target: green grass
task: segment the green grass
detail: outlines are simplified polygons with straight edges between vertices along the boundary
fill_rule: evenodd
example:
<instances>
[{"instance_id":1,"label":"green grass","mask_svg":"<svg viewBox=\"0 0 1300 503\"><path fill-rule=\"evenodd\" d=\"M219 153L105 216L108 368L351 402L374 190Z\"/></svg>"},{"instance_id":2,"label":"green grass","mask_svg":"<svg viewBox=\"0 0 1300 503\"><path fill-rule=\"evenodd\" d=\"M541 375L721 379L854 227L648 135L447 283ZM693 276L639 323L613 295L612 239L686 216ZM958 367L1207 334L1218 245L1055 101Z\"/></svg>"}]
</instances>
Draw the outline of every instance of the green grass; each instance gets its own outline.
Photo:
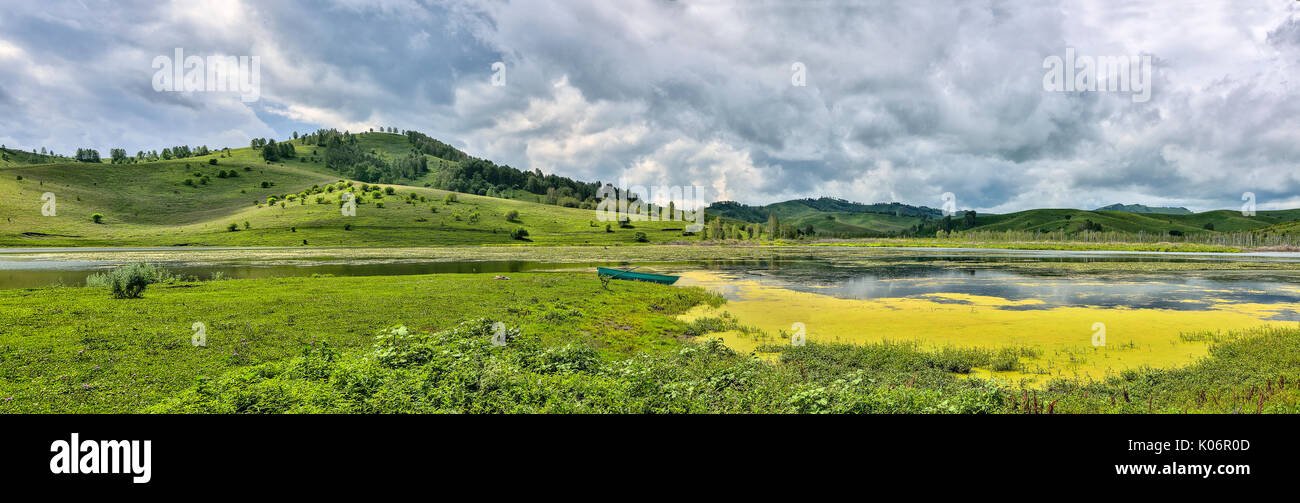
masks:
<instances>
[{"instance_id":1,"label":"green grass","mask_svg":"<svg viewBox=\"0 0 1300 503\"><path fill-rule=\"evenodd\" d=\"M420 331L444 330L467 318L486 317L502 320L540 344L579 343L608 358L677 348L684 326L672 316L700 302L717 302L715 297L700 290L623 282L610 292L586 274L510 274L511 280L494 280L492 275L447 274L422 276L261 279L151 285L140 299L114 299L104 288L64 287L0 291L0 412L136 412L194 384L200 377L218 377L224 372L298 355L315 340L344 352L368 348L378 330L399 323ZM195 321L206 324L206 348L191 345Z\"/></svg>"},{"instance_id":2,"label":"green grass","mask_svg":"<svg viewBox=\"0 0 1300 503\"><path fill-rule=\"evenodd\" d=\"M975 367L1015 368L1022 353L971 348L926 351L913 344L817 344L762 348L778 355L776 363L737 353L715 343L687 340L689 334L743 325L743 320L719 320L687 326L674 317L694 304L721 301L699 289L626 282L607 292L586 274L514 274L509 281L482 274L336 278L332 277L159 283L149 287L140 299L112 299L105 288L56 287L0 291L0 413L221 412L335 412L896 413L1063 413L1300 412L1300 329L1264 329L1225 334L1187 334L1214 343L1209 357L1183 368L1134 370L1100 382L1057 379L1038 389L963 376ZM503 347L492 344L492 321L501 321L514 336ZM195 321L205 323L207 347L191 345ZM409 328L406 336L376 337L397 324Z\"/></svg>"}]
</instances>

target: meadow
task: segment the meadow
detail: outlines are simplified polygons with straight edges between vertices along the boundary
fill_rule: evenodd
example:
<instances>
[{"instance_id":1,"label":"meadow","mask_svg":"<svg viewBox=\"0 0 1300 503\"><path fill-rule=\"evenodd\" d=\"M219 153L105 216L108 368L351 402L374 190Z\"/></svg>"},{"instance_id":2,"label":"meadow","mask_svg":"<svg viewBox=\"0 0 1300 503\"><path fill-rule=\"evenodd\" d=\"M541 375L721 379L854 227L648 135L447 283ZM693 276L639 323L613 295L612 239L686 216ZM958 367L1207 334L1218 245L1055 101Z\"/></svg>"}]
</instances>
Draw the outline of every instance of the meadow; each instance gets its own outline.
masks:
<instances>
[{"instance_id":1,"label":"meadow","mask_svg":"<svg viewBox=\"0 0 1300 503\"><path fill-rule=\"evenodd\" d=\"M443 412L722 413L978 413L1297 412L1300 395L1300 328L1275 328L1188 335L1207 344L1205 357L1172 369L1136 368L1100 379L1057 378L1033 387L987 377L979 368L997 368L1024 355L992 347L927 347L908 341L784 344L737 352L709 334L738 320L681 317L694 306L724 306L723 299L702 289L622 282L605 291L588 273L536 273L501 279L487 273L389 277L331 277L202 281L180 279L151 285L139 299L114 299L101 287L54 287L0 291L0 413L214 412L219 413L337 412L354 413ZM193 346L196 321L204 323L205 346Z\"/></svg>"}]
</instances>

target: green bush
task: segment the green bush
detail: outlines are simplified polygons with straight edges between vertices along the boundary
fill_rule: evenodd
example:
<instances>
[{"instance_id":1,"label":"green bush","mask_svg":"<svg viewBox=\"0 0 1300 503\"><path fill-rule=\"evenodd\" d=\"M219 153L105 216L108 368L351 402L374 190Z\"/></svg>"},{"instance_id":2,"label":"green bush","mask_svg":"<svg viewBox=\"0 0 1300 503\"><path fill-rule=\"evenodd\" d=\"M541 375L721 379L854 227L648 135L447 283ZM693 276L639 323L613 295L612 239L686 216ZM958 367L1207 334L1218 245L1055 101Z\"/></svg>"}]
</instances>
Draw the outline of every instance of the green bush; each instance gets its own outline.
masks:
<instances>
[{"instance_id":1,"label":"green bush","mask_svg":"<svg viewBox=\"0 0 1300 503\"><path fill-rule=\"evenodd\" d=\"M518 228L510 232L511 238L517 240L525 240L529 237L529 232L523 228Z\"/></svg>"},{"instance_id":2,"label":"green bush","mask_svg":"<svg viewBox=\"0 0 1300 503\"><path fill-rule=\"evenodd\" d=\"M634 235L634 242L649 242L648 236L643 232L638 231Z\"/></svg>"},{"instance_id":3,"label":"green bush","mask_svg":"<svg viewBox=\"0 0 1300 503\"><path fill-rule=\"evenodd\" d=\"M238 224L234 223L230 223L227 227L228 232L234 232L238 230Z\"/></svg>"},{"instance_id":4,"label":"green bush","mask_svg":"<svg viewBox=\"0 0 1300 503\"><path fill-rule=\"evenodd\" d=\"M512 222L519 222L519 212L516 210L511 210L506 213L505 217L507 221Z\"/></svg>"},{"instance_id":5,"label":"green bush","mask_svg":"<svg viewBox=\"0 0 1300 503\"><path fill-rule=\"evenodd\" d=\"M92 222L98 224L102 223L102 219L104 218L104 215L100 213L95 213L91 215Z\"/></svg>"},{"instance_id":6,"label":"green bush","mask_svg":"<svg viewBox=\"0 0 1300 503\"><path fill-rule=\"evenodd\" d=\"M165 270L148 263L133 263L118 267L104 273L96 273L87 277L86 283L88 287L103 287L108 289L114 298L139 298L149 284L173 280L174 276Z\"/></svg>"}]
</instances>

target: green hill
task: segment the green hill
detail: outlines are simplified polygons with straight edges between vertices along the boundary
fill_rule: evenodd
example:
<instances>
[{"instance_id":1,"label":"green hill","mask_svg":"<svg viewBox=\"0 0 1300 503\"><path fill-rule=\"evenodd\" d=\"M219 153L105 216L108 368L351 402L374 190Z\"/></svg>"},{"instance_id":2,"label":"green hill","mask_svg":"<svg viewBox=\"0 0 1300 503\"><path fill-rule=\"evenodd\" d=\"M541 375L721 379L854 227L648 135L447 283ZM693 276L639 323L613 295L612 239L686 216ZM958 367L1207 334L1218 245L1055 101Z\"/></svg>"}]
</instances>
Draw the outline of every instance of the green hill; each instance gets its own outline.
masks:
<instances>
[{"instance_id":1,"label":"green hill","mask_svg":"<svg viewBox=\"0 0 1300 503\"><path fill-rule=\"evenodd\" d=\"M817 235L843 237L880 236L902 233L931 219L942 218L940 210L897 203L864 204L833 198L824 197L816 199L800 199L760 206L752 206L730 201L713 203L707 210L709 214L751 223L766 223L770 214L776 215L780 222L801 229L811 226Z\"/></svg>"},{"instance_id":2,"label":"green hill","mask_svg":"<svg viewBox=\"0 0 1300 503\"><path fill-rule=\"evenodd\" d=\"M184 245L227 246L409 246L473 244L619 244L636 242L636 233L643 233L649 242L683 241L681 222L633 222L630 229L597 221L594 210L456 192L453 202L446 202L449 191L424 186L427 178L456 163L429 155L432 171L421 178L397 183L370 184L345 178L325 164L326 148L294 140L297 157L268 163L252 148L233 149L199 157L127 164L59 162L43 164L13 164L0 167L0 246L161 246ZM408 155L412 148L403 135L380 133L357 134L357 147L391 158ZM359 195L355 216L343 216L338 202L343 189ZM42 216L43 196L47 191L55 195L56 215ZM519 228L527 229L527 241L512 238L510 232ZM103 215L98 224L91 219L95 213Z\"/></svg>"},{"instance_id":3,"label":"green hill","mask_svg":"<svg viewBox=\"0 0 1300 503\"><path fill-rule=\"evenodd\" d=\"M63 156L58 156L35 153L12 149L7 147L4 147L0 149L0 167L18 166L58 162L72 162L73 159Z\"/></svg>"},{"instance_id":4,"label":"green hill","mask_svg":"<svg viewBox=\"0 0 1300 503\"><path fill-rule=\"evenodd\" d=\"M1120 211L1134 213L1167 214L1172 214L1183 215L1192 214L1191 210L1181 207L1154 207L1138 204L1127 205L1118 203L1099 208L1095 211Z\"/></svg>"},{"instance_id":5,"label":"green hill","mask_svg":"<svg viewBox=\"0 0 1300 503\"><path fill-rule=\"evenodd\" d=\"M1111 205L1103 209L1092 211L1073 209L1037 209L1005 214L978 214L972 225L968 225L963 211L953 218L949 228L956 230L1057 232L1076 233L1092 230L1162 235L1202 233L1263 231L1279 224L1300 220L1300 210L1260 211L1248 218L1237 211L1223 210L1193 213L1183 208L1161 208L1138 205ZM793 200L761 206L753 206L731 201L713 203L708 210L710 214L745 222L764 223L773 213L783 223L803 230L810 225L821 237L932 236L937 230L945 228L944 218L939 210L896 203L861 204L830 198ZM1295 232L1295 227L1279 226L1272 232Z\"/></svg>"},{"instance_id":6,"label":"green hill","mask_svg":"<svg viewBox=\"0 0 1300 503\"><path fill-rule=\"evenodd\" d=\"M1006 214L977 216L975 230L1000 231L1010 230L1021 231L1055 232L1059 231L1074 232L1086 230L1089 222L1100 226L1100 230L1136 233L1140 232L1162 234L1177 231L1182 233L1255 231L1280 223L1300 220L1300 210L1259 211L1254 217L1243 217L1239 211L1219 210L1184 215L1135 213L1119 211L1091 211L1071 209L1036 209Z\"/></svg>"}]
</instances>

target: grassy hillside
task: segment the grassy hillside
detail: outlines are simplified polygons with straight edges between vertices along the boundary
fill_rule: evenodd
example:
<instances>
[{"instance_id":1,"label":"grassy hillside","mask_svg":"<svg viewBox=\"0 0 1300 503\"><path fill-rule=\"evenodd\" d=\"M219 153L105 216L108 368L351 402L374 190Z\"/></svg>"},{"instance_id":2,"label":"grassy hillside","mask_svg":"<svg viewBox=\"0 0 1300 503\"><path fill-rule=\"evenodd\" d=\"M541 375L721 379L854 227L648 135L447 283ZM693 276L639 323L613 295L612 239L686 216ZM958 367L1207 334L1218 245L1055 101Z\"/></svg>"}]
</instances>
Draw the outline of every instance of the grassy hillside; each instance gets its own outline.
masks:
<instances>
[{"instance_id":1,"label":"grassy hillside","mask_svg":"<svg viewBox=\"0 0 1300 503\"><path fill-rule=\"evenodd\" d=\"M62 156L45 155L36 153L17 150L5 147L0 149L0 167L18 166L36 164L59 162L72 162L73 159Z\"/></svg>"},{"instance_id":2,"label":"grassy hillside","mask_svg":"<svg viewBox=\"0 0 1300 503\"><path fill-rule=\"evenodd\" d=\"M634 222L634 228L605 227L593 211L458 193L455 202L447 202L447 191L411 185L372 184L382 190L359 197L355 217L344 217L339 207L340 188L361 193L362 182L348 183L323 165L323 149L297 143L298 157L268 165L251 148L231 149L229 158L220 153L178 160L116 165L66 162L0 167L0 246L81 246L104 245L139 246L201 245L218 246L359 246L541 243L554 244L632 244L638 231L652 242L681 240L681 222ZM410 151L401 135L375 133L361 135L363 146L390 156ZM52 192L56 199L56 216L42 216L43 193ZM510 232L521 227L529 232L528 241L512 239ZM510 211L519 212L515 222L506 220ZM100 224L91 220L96 212L103 215ZM237 176L220 177L220 172L234 172Z\"/></svg>"},{"instance_id":3,"label":"grassy hillside","mask_svg":"<svg viewBox=\"0 0 1300 503\"><path fill-rule=\"evenodd\" d=\"M1235 232L1259 230L1275 224L1300 219L1300 210L1259 211L1255 217L1245 217L1238 211L1220 210L1184 215L1135 213L1120 211L1090 211L1071 209L1037 209L998 215L982 215L977 217L975 230L998 231L1012 230L1019 231L1056 232L1060 231L1073 232L1084 230L1088 221L1102 226L1103 231L1140 232L1156 234L1168 234L1172 229L1183 233L1212 232ZM1212 225L1212 230L1206 228L1207 224Z\"/></svg>"}]
</instances>

